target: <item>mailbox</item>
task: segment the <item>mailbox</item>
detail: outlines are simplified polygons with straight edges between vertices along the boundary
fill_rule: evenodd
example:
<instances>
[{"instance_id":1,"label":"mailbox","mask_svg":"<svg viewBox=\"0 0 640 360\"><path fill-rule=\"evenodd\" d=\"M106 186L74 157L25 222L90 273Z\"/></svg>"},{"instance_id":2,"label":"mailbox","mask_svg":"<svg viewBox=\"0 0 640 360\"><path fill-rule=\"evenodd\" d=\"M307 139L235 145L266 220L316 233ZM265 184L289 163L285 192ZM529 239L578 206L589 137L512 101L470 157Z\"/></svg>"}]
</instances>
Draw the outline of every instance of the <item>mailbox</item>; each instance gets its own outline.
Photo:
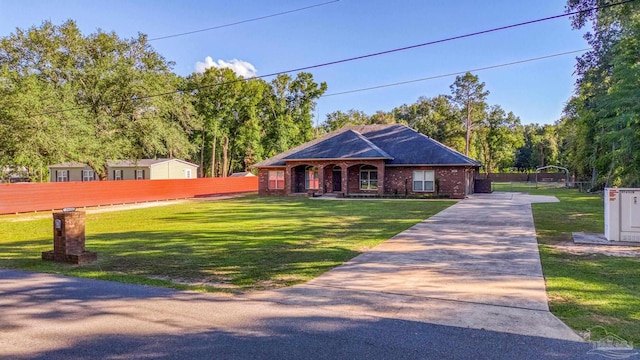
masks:
<instances>
[{"instance_id":1,"label":"mailbox","mask_svg":"<svg viewBox=\"0 0 640 360\"><path fill-rule=\"evenodd\" d=\"M85 212L79 211L75 211L75 209L64 209L64 211L53 213L53 233L54 247L53 251L42 252L42 260L48 260L76 264L83 264L97 260L97 254L94 252L85 251Z\"/></svg>"}]
</instances>

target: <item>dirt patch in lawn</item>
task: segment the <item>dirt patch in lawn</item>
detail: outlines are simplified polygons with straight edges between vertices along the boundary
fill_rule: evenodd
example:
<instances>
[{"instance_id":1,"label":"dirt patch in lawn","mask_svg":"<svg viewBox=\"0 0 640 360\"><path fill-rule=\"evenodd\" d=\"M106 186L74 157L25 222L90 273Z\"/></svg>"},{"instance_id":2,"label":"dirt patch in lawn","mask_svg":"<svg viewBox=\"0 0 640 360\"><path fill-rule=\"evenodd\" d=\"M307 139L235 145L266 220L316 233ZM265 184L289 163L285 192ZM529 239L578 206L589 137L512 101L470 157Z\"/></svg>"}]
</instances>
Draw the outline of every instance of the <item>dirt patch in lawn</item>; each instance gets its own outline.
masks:
<instances>
[{"instance_id":1,"label":"dirt patch in lawn","mask_svg":"<svg viewBox=\"0 0 640 360\"><path fill-rule=\"evenodd\" d=\"M583 255L596 254L609 256L622 257L640 258L640 246L615 246L591 244L576 244L573 242L562 242L554 244L548 244L549 247L555 250L566 253L577 255Z\"/></svg>"}]
</instances>

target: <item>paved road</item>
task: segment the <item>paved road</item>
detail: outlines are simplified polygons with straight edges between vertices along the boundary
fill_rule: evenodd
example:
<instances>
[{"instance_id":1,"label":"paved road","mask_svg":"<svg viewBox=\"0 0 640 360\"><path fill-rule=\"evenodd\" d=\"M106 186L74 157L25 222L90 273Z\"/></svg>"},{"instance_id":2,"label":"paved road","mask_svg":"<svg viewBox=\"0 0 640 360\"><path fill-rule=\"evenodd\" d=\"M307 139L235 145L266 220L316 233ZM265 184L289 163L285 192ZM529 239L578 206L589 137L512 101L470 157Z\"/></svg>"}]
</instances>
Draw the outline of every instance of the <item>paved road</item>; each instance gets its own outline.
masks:
<instances>
[{"instance_id":1,"label":"paved road","mask_svg":"<svg viewBox=\"0 0 640 360\"><path fill-rule=\"evenodd\" d=\"M477 196L459 203L345 264L304 285L239 297L231 297L4 270L0 270L0 358L23 359L308 359L460 359L479 358L502 359L596 359L602 357L587 353L592 349L548 312L532 223L529 197L494 194L490 196Z\"/></svg>"}]
</instances>

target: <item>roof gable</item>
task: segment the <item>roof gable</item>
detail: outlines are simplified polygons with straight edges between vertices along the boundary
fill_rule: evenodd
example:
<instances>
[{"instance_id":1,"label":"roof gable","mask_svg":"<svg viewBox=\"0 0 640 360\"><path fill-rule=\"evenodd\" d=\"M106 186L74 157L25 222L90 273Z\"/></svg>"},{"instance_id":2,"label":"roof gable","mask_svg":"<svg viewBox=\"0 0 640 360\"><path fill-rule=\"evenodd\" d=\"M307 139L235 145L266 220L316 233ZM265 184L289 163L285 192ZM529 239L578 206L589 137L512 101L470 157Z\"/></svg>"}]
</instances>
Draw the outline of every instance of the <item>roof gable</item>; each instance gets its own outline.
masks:
<instances>
[{"instance_id":1,"label":"roof gable","mask_svg":"<svg viewBox=\"0 0 640 360\"><path fill-rule=\"evenodd\" d=\"M325 139L321 141L303 148L298 151L284 157L283 160L331 159L392 159L392 157L360 134L352 130L348 130Z\"/></svg>"},{"instance_id":2,"label":"roof gable","mask_svg":"<svg viewBox=\"0 0 640 360\"><path fill-rule=\"evenodd\" d=\"M444 165L467 166L481 166L481 163L466 156L453 149L450 148L439 142L404 125L396 124L391 125L374 125L355 127L364 136L372 142L392 155L394 159L388 162L387 165Z\"/></svg>"}]
</instances>

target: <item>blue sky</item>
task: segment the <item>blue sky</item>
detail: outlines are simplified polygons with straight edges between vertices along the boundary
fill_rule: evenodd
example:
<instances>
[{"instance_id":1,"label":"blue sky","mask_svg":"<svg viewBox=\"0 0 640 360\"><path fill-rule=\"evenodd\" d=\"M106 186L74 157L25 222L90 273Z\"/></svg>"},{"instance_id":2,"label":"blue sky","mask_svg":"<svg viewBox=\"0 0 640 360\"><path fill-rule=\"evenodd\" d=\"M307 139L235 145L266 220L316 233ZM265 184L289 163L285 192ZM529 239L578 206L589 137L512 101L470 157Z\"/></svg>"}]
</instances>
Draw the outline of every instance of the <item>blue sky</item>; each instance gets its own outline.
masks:
<instances>
[{"instance_id":1,"label":"blue sky","mask_svg":"<svg viewBox=\"0 0 640 360\"><path fill-rule=\"evenodd\" d=\"M372 0L341 0L323 6L235 26L152 42L152 46L167 59L175 62L174 71L183 76L196 71L198 63L226 63L251 63L258 75L262 75L431 41L560 14L564 11L565 0L526 1L500 0L487 1L459 0L455 1L409 0L386 1ZM457 72L587 48L581 32L572 30L568 17L545 22L362 60L311 70L316 81L327 81L329 94ZM7 36L18 27L25 29L50 20L56 25L72 18L86 35L99 29L116 32L120 37L133 37L140 31L152 38L216 26L327 2L331 0L197 1L130 0L92 1L66 0L47 1L33 0L26 1L0 0L0 36ZM520 117L523 123L552 123L560 117L563 106L572 94L575 80L574 67L577 53L523 64L475 72L490 92L488 104L498 104ZM429 97L449 93L455 75L411 84L322 98L318 101L317 116L322 123L326 114L338 110L356 109L371 114L378 110L388 111L397 106L413 103L421 96Z\"/></svg>"}]
</instances>

